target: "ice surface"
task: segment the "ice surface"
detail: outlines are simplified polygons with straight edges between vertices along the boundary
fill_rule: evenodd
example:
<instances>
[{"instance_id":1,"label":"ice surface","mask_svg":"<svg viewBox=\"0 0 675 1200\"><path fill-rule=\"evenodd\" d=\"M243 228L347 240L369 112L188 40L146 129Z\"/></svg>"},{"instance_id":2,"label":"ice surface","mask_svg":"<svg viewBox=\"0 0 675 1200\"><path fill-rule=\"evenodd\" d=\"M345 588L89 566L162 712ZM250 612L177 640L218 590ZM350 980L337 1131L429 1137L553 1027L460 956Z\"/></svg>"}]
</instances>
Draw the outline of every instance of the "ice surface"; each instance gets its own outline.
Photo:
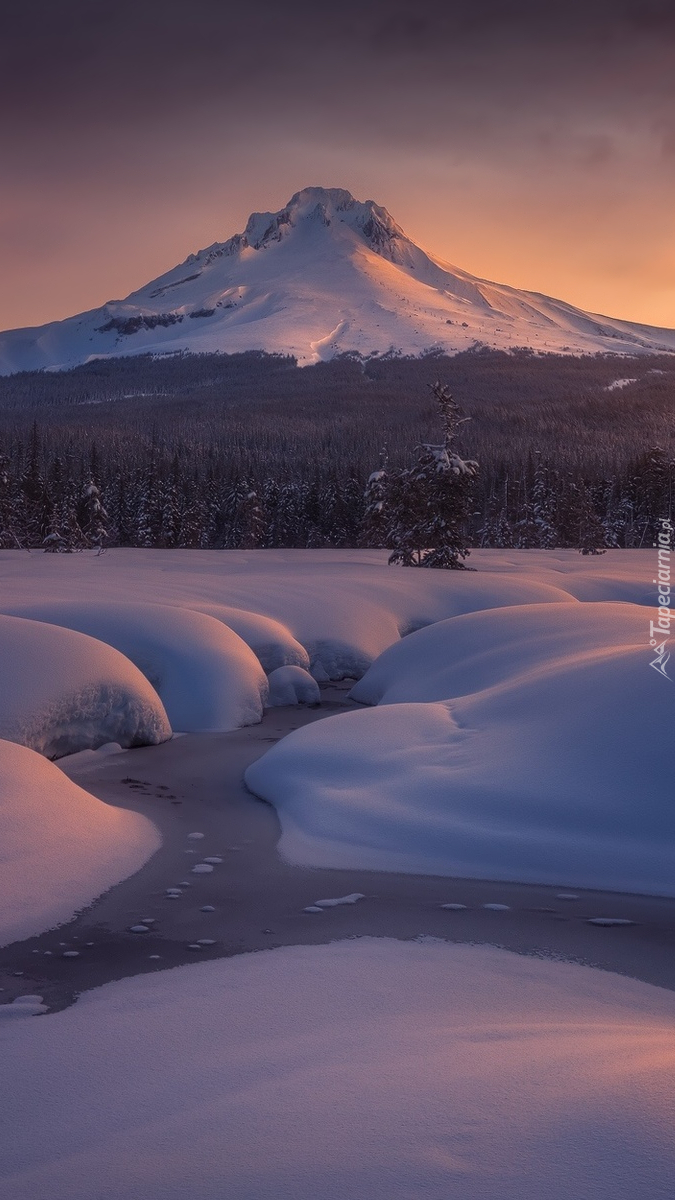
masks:
<instances>
[{"instance_id":1,"label":"ice surface","mask_svg":"<svg viewBox=\"0 0 675 1200\"><path fill-rule=\"evenodd\" d=\"M144 816L107 805L72 782L58 768L33 751L11 742L0 741L0 945L36 934L67 920L109 887L136 871L160 845L159 832Z\"/></svg>"},{"instance_id":2,"label":"ice surface","mask_svg":"<svg viewBox=\"0 0 675 1200\"><path fill-rule=\"evenodd\" d=\"M67 1010L29 1021L7 1020L2 1027L0 1198L7 1200L209 1200L216 1195L248 1200L406 1200L423 1195L438 1200L632 1200L670 1197L675 1166L671 1116L675 1102L675 996L671 992L591 968L521 957L495 948L448 945L439 940L401 942L364 938L315 947L287 947L138 976L86 992Z\"/></svg>"}]
</instances>

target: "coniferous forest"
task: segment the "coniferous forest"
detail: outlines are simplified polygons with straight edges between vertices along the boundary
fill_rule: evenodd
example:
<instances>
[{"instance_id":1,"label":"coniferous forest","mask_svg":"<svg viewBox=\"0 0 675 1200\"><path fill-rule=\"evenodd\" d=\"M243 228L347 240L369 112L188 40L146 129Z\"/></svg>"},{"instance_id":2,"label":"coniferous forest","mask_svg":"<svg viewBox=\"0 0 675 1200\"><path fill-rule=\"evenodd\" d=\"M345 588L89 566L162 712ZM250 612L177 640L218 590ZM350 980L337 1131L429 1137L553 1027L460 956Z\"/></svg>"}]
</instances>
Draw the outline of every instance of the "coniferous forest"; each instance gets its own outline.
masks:
<instances>
[{"instance_id":1,"label":"coniferous forest","mask_svg":"<svg viewBox=\"0 0 675 1200\"><path fill-rule=\"evenodd\" d=\"M433 352L416 360L392 355L364 360L352 355L300 369L292 358L258 353L99 360L70 371L24 373L0 379L0 546L65 550L97 545L187 548L377 546L386 544L388 523L373 517L373 488L411 468L420 443L437 443L442 430L430 385L441 379L469 420L462 424L458 452L479 464L464 515L466 544L490 547L635 547L651 542L659 519L672 515L675 478L675 356L558 356L476 350L448 358Z\"/></svg>"}]
</instances>

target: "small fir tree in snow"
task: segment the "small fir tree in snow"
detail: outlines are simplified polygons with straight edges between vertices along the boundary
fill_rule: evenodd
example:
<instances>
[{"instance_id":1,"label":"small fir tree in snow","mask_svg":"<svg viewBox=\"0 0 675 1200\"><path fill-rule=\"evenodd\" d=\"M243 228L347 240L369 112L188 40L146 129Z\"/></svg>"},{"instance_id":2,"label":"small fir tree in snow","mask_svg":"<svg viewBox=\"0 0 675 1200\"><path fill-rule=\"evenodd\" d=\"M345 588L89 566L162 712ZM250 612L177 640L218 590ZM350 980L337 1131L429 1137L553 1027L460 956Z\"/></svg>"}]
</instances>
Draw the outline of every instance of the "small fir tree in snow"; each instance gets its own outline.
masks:
<instances>
[{"instance_id":1,"label":"small fir tree in snow","mask_svg":"<svg viewBox=\"0 0 675 1200\"><path fill-rule=\"evenodd\" d=\"M107 537L107 527L108 515L102 503L100 491L91 478L84 487L80 501L78 515L78 524L90 546L98 548L100 552Z\"/></svg>"},{"instance_id":2,"label":"small fir tree in snow","mask_svg":"<svg viewBox=\"0 0 675 1200\"><path fill-rule=\"evenodd\" d=\"M365 508L363 519L361 540L364 545L380 548L386 545L387 517L387 489L388 485L387 454L386 449L382 451L380 468L369 476L363 497Z\"/></svg>"},{"instance_id":3,"label":"small fir tree in snow","mask_svg":"<svg viewBox=\"0 0 675 1200\"><path fill-rule=\"evenodd\" d=\"M412 468L393 473L387 480L385 500L387 544L391 546L390 564L447 569L466 569L463 561L470 553L467 538L467 525L472 509L473 483L478 471L478 462L460 458L455 443L462 420L459 407L447 387L437 382L430 388L439 406L444 436L441 444L423 444L419 446L417 462Z\"/></svg>"}]
</instances>

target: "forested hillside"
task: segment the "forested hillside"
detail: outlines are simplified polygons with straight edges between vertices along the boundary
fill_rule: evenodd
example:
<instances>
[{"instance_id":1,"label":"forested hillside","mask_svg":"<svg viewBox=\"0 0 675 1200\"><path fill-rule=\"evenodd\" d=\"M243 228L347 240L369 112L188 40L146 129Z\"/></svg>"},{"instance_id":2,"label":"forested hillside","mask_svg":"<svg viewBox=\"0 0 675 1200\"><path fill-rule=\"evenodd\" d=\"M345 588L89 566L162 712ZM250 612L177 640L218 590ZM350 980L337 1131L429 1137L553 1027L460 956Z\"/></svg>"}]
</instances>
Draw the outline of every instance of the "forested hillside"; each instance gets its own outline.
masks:
<instances>
[{"instance_id":1,"label":"forested hillside","mask_svg":"<svg viewBox=\"0 0 675 1200\"><path fill-rule=\"evenodd\" d=\"M76 543L87 536L89 517L85 493L91 481L101 492L108 544L159 546L297 546L354 545L375 535L363 528L363 494L369 475L385 461L393 469L413 461L415 444L438 439L437 417L429 386L437 378L448 384L470 421L463 427L462 450L480 462L470 533L474 545L576 545L580 516L590 505L612 545L639 545L649 538L657 520L672 511L675 410L675 357L555 356L478 351L449 358L434 354L419 358L347 356L300 369L291 358L259 354L149 357L97 361L71 371L23 373L0 380L0 527L3 545L36 545L55 532Z\"/></svg>"}]
</instances>

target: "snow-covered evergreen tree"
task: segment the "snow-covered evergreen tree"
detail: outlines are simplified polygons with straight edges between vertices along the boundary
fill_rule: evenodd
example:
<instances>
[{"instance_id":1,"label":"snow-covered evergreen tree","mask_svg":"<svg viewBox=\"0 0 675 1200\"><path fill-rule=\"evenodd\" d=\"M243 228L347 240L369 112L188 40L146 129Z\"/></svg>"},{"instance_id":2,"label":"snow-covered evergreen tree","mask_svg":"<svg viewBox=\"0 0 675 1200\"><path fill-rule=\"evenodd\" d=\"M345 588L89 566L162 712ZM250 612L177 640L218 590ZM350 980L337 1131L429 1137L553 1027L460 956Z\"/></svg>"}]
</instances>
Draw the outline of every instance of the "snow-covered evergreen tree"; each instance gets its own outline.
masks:
<instances>
[{"instance_id":1,"label":"snow-covered evergreen tree","mask_svg":"<svg viewBox=\"0 0 675 1200\"><path fill-rule=\"evenodd\" d=\"M370 475L367 482L363 498L365 507L362 525L361 541L364 545L380 548L386 545L387 514L386 510L388 481L388 455L385 447L381 454L381 461L379 469Z\"/></svg>"},{"instance_id":2,"label":"snow-covered evergreen tree","mask_svg":"<svg viewBox=\"0 0 675 1200\"><path fill-rule=\"evenodd\" d=\"M536 459L532 492L532 508L533 518L536 530L536 540L534 544L539 548L550 549L556 545L555 512L551 485L552 481L551 477L553 473L549 467L541 461L541 456L537 454Z\"/></svg>"},{"instance_id":3,"label":"snow-covered evergreen tree","mask_svg":"<svg viewBox=\"0 0 675 1200\"><path fill-rule=\"evenodd\" d=\"M81 497L77 516L79 525L89 545L101 551L107 536L107 527L108 515L103 505L100 491L91 478L85 485Z\"/></svg>"},{"instance_id":4,"label":"snow-covered evergreen tree","mask_svg":"<svg viewBox=\"0 0 675 1200\"><path fill-rule=\"evenodd\" d=\"M467 525L470 514L473 485L478 469L477 461L461 459L455 444L462 419L459 407L447 387L436 381L431 389L439 408L444 436L441 444L423 444L419 446L417 462L412 468L394 472L388 476L384 503L386 515L386 541L392 548L389 560L391 564L449 569L464 569L464 561L470 552L467 539Z\"/></svg>"},{"instance_id":5,"label":"snow-covered evergreen tree","mask_svg":"<svg viewBox=\"0 0 675 1200\"><path fill-rule=\"evenodd\" d=\"M252 484L245 480L236 482L226 496L226 508L229 520L229 544L244 549L251 549L259 547L263 544L265 533L265 520L257 493Z\"/></svg>"}]
</instances>

